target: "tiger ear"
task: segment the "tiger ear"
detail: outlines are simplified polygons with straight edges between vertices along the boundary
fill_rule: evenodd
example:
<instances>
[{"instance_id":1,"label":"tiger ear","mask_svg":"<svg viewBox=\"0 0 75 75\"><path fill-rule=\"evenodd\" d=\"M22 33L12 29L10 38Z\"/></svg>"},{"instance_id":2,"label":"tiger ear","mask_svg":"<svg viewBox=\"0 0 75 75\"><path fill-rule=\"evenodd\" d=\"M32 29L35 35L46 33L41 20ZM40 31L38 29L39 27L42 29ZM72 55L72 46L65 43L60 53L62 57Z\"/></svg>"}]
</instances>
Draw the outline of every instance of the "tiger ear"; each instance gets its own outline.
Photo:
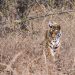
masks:
<instances>
[{"instance_id":1,"label":"tiger ear","mask_svg":"<svg viewBox=\"0 0 75 75\"><path fill-rule=\"evenodd\" d=\"M50 20L49 22L48 25L51 29L53 25L53 24Z\"/></svg>"}]
</instances>

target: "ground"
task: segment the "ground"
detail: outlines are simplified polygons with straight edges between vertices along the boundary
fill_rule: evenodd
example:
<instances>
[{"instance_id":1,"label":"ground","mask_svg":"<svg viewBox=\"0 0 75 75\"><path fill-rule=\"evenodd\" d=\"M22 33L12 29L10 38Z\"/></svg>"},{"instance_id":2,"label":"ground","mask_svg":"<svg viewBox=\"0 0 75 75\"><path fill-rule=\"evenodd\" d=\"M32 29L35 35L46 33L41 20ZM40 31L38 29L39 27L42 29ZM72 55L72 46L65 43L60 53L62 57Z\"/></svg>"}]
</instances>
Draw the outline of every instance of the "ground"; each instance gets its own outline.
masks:
<instances>
[{"instance_id":1,"label":"ground","mask_svg":"<svg viewBox=\"0 0 75 75\"><path fill-rule=\"evenodd\" d=\"M4 38L0 38L0 75L75 75L75 13L73 12L61 14L50 15L48 16L40 17L40 15L43 15L47 13L47 12L51 13L55 13L54 11L52 12L48 10L42 5L39 6L35 4L32 9L31 9L29 14L28 17L35 17L37 16L41 18L31 19L29 20L28 25L28 32L25 33L27 34L20 34L20 32L14 32L9 35L8 36ZM41 44L45 37L45 33L48 28L48 23L50 20L55 22L59 24L60 24L61 28L62 36L61 35L61 40L60 53L59 57L56 57L56 61L53 61L52 58L53 57L47 56L48 52L46 49L44 43L43 45Z\"/></svg>"}]
</instances>

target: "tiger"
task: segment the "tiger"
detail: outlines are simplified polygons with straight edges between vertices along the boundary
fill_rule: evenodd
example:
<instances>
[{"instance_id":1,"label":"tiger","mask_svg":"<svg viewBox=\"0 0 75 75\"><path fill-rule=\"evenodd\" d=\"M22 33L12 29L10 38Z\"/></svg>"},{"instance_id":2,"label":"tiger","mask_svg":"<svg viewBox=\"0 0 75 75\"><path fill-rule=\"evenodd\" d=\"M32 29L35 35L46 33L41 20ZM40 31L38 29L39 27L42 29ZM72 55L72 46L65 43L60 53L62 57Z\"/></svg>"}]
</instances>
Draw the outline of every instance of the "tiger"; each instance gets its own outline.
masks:
<instances>
[{"instance_id":1,"label":"tiger","mask_svg":"<svg viewBox=\"0 0 75 75\"><path fill-rule=\"evenodd\" d=\"M60 45L61 33L61 29L60 25L56 24L58 23L52 24L54 23L49 22L48 26L49 28L50 29L46 30L45 39L46 43L46 47L50 52L51 55L55 58L56 53L58 53L59 55L60 49Z\"/></svg>"}]
</instances>

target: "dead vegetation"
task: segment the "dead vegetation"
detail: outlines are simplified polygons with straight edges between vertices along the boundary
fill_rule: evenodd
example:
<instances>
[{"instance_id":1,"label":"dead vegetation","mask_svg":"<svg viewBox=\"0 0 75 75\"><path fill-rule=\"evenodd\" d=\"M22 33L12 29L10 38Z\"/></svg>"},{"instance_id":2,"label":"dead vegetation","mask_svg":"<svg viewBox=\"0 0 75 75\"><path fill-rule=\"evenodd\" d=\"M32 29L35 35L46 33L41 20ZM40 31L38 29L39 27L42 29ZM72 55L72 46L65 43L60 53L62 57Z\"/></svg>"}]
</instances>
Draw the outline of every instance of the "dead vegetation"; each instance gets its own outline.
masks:
<instances>
[{"instance_id":1,"label":"dead vegetation","mask_svg":"<svg viewBox=\"0 0 75 75\"><path fill-rule=\"evenodd\" d=\"M0 75L37 75L75 75L75 38L75 18L74 4L75 3L74 0L37 0L12 0L0 0ZM59 58L56 54L56 59L55 63L52 59L54 59L50 56L49 52L50 51L46 49L45 44L41 44L45 38L45 33L48 28L48 24L49 20L53 21L59 24L60 24L62 33L61 44L61 49ZM68 10L72 10L74 12L68 12ZM67 13L63 13L66 9ZM47 14L46 16L43 14ZM39 16L44 15L41 17ZM22 10L23 9L25 10ZM62 13L64 14L61 14ZM33 19L34 18L36 19Z\"/></svg>"}]
</instances>

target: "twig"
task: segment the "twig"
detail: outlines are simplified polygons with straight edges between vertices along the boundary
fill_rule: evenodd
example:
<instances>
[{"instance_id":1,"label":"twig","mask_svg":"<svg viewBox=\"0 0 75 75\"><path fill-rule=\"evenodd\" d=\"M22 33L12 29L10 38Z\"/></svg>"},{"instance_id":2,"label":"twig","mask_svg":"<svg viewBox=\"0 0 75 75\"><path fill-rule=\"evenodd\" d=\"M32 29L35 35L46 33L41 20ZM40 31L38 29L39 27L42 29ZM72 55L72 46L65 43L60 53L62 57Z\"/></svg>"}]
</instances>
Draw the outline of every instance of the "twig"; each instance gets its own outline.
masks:
<instances>
[{"instance_id":1,"label":"twig","mask_svg":"<svg viewBox=\"0 0 75 75\"><path fill-rule=\"evenodd\" d=\"M71 12L75 12L75 10L65 10L65 11L53 13L47 13L43 15L39 16L33 16L35 17L31 16L33 17L28 17L27 16L28 20L39 19L37 18L42 18L46 17L50 15L62 14Z\"/></svg>"}]
</instances>

